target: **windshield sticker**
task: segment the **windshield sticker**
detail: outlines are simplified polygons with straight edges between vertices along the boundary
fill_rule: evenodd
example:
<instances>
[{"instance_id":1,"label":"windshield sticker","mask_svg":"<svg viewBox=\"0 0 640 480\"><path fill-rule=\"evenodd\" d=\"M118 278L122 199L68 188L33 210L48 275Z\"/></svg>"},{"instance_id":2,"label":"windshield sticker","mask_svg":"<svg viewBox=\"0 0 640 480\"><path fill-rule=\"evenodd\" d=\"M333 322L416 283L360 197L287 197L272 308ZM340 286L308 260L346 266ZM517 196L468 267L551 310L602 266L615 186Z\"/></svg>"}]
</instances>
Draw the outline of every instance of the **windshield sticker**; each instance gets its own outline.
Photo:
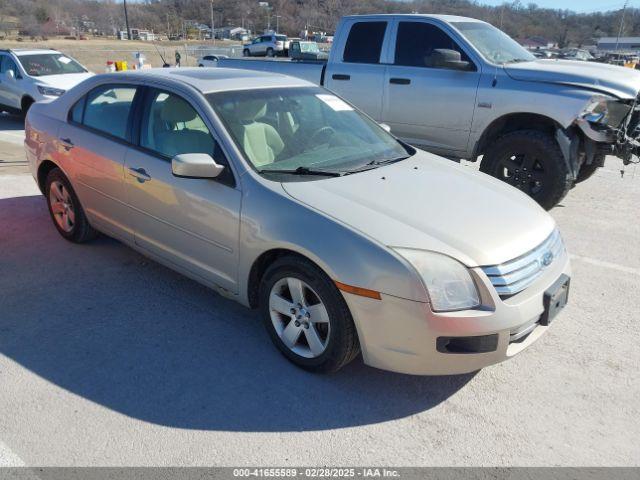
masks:
<instances>
[{"instance_id":1,"label":"windshield sticker","mask_svg":"<svg viewBox=\"0 0 640 480\"><path fill-rule=\"evenodd\" d=\"M67 57L62 56L57 59L64 64L67 64L71 62L71 59Z\"/></svg>"},{"instance_id":2,"label":"windshield sticker","mask_svg":"<svg viewBox=\"0 0 640 480\"><path fill-rule=\"evenodd\" d=\"M335 96L326 94L318 94L315 96L322 101L335 111L351 111L354 109L345 102L339 98Z\"/></svg>"}]
</instances>

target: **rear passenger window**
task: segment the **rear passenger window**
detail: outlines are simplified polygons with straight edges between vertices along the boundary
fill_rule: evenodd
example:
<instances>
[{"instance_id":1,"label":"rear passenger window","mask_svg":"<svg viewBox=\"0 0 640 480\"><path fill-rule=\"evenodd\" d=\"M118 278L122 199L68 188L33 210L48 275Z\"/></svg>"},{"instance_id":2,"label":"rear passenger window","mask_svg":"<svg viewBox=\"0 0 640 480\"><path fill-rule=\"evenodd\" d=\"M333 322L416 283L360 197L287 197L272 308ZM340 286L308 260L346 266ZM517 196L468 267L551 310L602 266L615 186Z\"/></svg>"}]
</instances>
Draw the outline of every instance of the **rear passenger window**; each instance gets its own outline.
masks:
<instances>
[{"instance_id":1,"label":"rear passenger window","mask_svg":"<svg viewBox=\"0 0 640 480\"><path fill-rule=\"evenodd\" d=\"M374 64L379 63L387 22L357 22L351 27L344 50L343 61L351 63L365 63Z\"/></svg>"},{"instance_id":2,"label":"rear passenger window","mask_svg":"<svg viewBox=\"0 0 640 480\"><path fill-rule=\"evenodd\" d=\"M136 87L124 86L103 86L95 89L87 95L83 121L84 125L121 139L126 139L127 135L127 128L128 120L136 90Z\"/></svg>"}]
</instances>

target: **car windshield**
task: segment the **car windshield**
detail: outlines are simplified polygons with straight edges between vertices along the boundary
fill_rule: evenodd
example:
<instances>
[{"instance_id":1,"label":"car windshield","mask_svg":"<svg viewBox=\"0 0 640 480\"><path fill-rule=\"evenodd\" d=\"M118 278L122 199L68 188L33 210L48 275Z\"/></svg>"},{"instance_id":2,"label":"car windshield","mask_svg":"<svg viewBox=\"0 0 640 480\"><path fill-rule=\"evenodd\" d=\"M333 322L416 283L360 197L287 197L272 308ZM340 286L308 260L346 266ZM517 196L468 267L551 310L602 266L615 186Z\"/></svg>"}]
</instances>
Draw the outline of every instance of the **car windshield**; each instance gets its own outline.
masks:
<instances>
[{"instance_id":1,"label":"car windshield","mask_svg":"<svg viewBox=\"0 0 640 480\"><path fill-rule=\"evenodd\" d=\"M41 76L76 73L83 73L87 71L78 63L74 60L60 53L49 53L45 54L31 54L17 56L27 74L31 76Z\"/></svg>"},{"instance_id":2,"label":"car windshield","mask_svg":"<svg viewBox=\"0 0 640 480\"><path fill-rule=\"evenodd\" d=\"M286 41L287 39L287 37L283 35L276 35L276 41Z\"/></svg>"},{"instance_id":3,"label":"car windshield","mask_svg":"<svg viewBox=\"0 0 640 480\"><path fill-rule=\"evenodd\" d=\"M306 88L282 88L234 91L213 93L205 95L240 150L255 169L263 173L330 174L340 174L351 173L355 170L374 168L379 164L402 160L411 155L410 151L377 124L342 100L323 89L314 87Z\"/></svg>"},{"instance_id":4,"label":"car windshield","mask_svg":"<svg viewBox=\"0 0 640 480\"><path fill-rule=\"evenodd\" d=\"M481 22L452 22L453 26L469 40L486 59L494 63L500 64L522 62L535 60L535 56L530 53L514 40L505 33L489 24Z\"/></svg>"}]
</instances>

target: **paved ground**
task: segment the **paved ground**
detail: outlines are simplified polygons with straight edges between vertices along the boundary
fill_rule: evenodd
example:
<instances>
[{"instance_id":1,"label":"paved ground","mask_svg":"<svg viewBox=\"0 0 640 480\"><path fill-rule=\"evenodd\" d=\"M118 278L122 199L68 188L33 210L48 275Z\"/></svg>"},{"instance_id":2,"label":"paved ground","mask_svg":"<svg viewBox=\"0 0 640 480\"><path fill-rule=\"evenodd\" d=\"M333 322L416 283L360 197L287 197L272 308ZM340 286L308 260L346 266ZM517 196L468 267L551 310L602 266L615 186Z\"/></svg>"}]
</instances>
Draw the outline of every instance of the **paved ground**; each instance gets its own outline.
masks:
<instances>
[{"instance_id":1,"label":"paved ground","mask_svg":"<svg viewBox=\"0 0 640 480\"><path fill-rule=\"evenodd\" d=\"M445 377L412 377L383 372L364 366L359 359L336 376L312 376L291 366L272 348L256 314L106 238L78 247L62 240L51 225L43 199L28 174L0 172L0 465L447 465L640 465L640 349L638 345L638 313L640 309L640 221L640 171L631 170L621 179L614 159L594 179L574 189L564 203L553 210L574 259L571 303L544 338L513 360L472 375ZM0 161L17 154L9 143L0 143Z\"/></svg>"}]
</instances>

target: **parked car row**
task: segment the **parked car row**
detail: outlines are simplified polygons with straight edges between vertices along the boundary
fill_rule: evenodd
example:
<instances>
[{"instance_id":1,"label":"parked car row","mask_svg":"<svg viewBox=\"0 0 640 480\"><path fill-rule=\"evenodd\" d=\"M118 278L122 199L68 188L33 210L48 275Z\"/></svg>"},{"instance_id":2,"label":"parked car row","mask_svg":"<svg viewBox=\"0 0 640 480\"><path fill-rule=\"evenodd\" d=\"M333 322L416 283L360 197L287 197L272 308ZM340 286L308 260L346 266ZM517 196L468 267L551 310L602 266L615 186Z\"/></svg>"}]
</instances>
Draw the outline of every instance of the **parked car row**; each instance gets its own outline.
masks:
<instances>
[{"instance_id":1,"label":"parked car row","mask_svg":"<svg viewBox=\"0 0 640 480\"><path fill-rule=\"evenodd\" d=\"M310 371L329 372L342 368L362 352L364 362L374 367L412 374L449 374L470 372L507 359L525 349L545 333L567 301L570 281L569 258L554 220L525 194L498 180L413 147L388 133L387 128L328 90L301 79L271 73L229 69L180 68L135 71L94 76L53 101L34 103L27 116L25 148L32 173L46 199L53 224L63 238L78 243L89 241L101 232L251 308L258 308L274 345L293 363Z\"/></svg>"},{"instance_id":2,"label":"parked car row","mask_svg":"<svg viewBox=\"0 0 640 480\"><path fill-rule=\"evenodd\" d=\"M554 220L541 208L556 205L573 185L588 178L602 163L605 154L614 154L629 162L640 144L639 72L612 66L565 60L538 60L499 30L486 23L467 18L432 15L366 15L342 19L329 58L323 61L313 45L296 40L287 45L273 34L264 43L290 49L294 62L248 61L212 56L200 64L230 68L162 69L93 76L49 102L35 103L27 114L25 147L33 175L46 198L54 226L67 241L87 242L101 232L251 308L258 308L274 344L289 360L310 371L337 371L361 353L367 365L409 374L447 374L473 371L516 355L544 334L568 300L570 281L569 258ZM29 53L1 52L25 68L18 73L39 78L54 70L26 68ZM480 173L433 154L481 161ZM47 52L64 65L63 54Z\"/></svg>"}]
</instances>

